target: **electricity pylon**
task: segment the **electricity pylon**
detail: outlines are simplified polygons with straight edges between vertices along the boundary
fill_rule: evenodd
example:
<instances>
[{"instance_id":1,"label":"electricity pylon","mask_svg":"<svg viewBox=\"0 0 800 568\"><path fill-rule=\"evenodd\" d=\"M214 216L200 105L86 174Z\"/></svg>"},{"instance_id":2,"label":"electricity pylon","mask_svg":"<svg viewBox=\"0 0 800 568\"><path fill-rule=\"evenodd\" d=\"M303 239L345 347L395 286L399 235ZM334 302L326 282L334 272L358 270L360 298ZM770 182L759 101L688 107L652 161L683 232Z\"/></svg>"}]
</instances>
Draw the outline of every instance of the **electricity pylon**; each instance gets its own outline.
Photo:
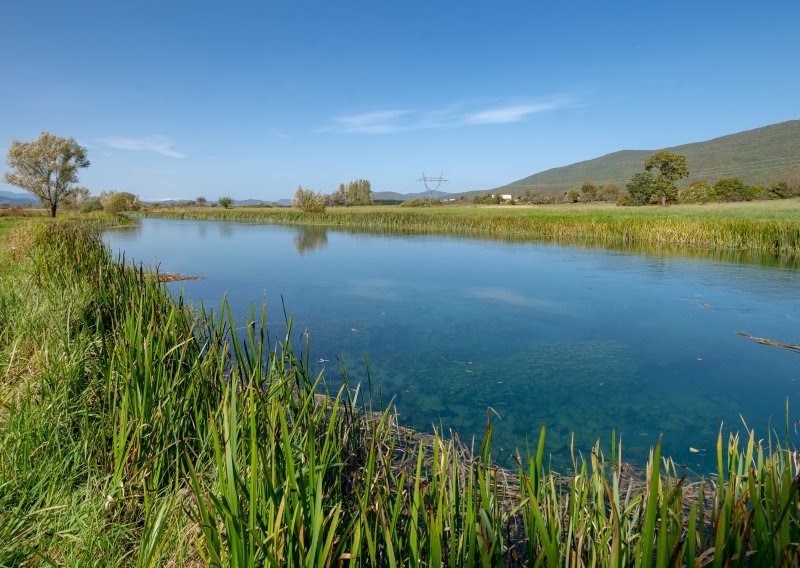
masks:
<instances>
[{"instance_id":1,"label":"electricity pylon","mask_svg":"<svg viewBox=\"0 0 800 568\"><path fill-rule=\"evenodd\" d=\"M442 177L443 173L440 173L440 177L432 177L426 176L422 171L422 177L416 181L418 182L422 181L428 193L429 201L429 206L432 205L432 200L436 197L436 193L440 186L448 181Z\"/></svg>"}]
</instances>

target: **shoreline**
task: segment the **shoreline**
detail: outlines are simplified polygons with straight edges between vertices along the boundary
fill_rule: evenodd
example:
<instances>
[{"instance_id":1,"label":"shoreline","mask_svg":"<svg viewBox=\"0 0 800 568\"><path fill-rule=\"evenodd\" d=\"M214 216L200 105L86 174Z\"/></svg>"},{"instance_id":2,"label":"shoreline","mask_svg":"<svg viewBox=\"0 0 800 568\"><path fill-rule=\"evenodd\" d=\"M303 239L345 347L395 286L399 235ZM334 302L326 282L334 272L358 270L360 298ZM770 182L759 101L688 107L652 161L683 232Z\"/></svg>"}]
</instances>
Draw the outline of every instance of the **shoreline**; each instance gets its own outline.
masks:
<instances>
[{"instance_id":1,"label":"shoreline","mask_svg":"<svg viewBox=\"0 0 800 568\"><path fill-rule=\"evenodd\" d=\"M573 208L562 206L508 206L504 207L478 206L447 206L418 211L386 206L343 208L329 208L325 213L309 214L291 208L245 208L223 209L205 207L145 210L137 213L140 217L206 220L234 221L292 226L310 226L349 230L399 232L494 238L518 241L546 240L561 243L584 243L615 247L652 246L696 251L744 253L792 262L800 258L800 221L792 214L800 215L800 200L790 200L789 205L783 204L785 218L743 218L723 213L727 210L739 213L752 204L710 208L698 205L673 206L664 211L636 211L643 208L599 207ZM759 211L767 205L755 204ZM709 211L723 212L709 215Z\"/></svg>"}]
</instances>

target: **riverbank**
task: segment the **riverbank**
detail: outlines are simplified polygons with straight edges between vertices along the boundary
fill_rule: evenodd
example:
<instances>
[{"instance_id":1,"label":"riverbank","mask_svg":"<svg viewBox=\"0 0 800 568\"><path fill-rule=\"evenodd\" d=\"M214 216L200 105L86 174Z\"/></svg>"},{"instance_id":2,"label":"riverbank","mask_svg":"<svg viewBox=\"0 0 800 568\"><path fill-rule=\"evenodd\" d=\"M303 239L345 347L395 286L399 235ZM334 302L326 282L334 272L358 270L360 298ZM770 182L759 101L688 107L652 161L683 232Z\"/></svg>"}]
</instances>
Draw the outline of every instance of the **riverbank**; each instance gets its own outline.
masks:
<instances>
[{"instance_id":1,"label":"riverbank","mask_svg":"<svg viewBox=\"0 0 800 568\"><path fill-rule=\"evenodd\" d=\"M600 243L612 246L658 245L690 249L749 252L773 257L800 258L800 199L779 201L662 207L617 207L611 204L578 204L547 206L449 206L429 208L405 208L385 206L343 208L328 208L325 213L309 214L290 208L236 208L228 209L204 207L165 209L149 209L141 213L147 217L221 220L292 225L310 225L369 231L402 231L526 240L550 239L562 242Z\"/></svg>"},{"instance_id":2,"label":"riverbank","mask_svg":"<svg viewBox=\"0 0 800 568\"><path fill-rule=\"evenodd\" d=\"M265 335L263 314L232 336L233 318L224 304L216 315L192 312L150 276L115 263L93 227L74 222L43 222L18 224L0 244L8 256L9 235L31 246L16 250L0 280L0 398L0 565L41 564L128 566L273 564L278 565L555 565L578 559L603 565L688 563L716 556L721 565L748 554L752 564L775 565L796 560L800 529L793 459L774 439L718 439L718 476L708 482L683 480L683 470L653 447L643 482L628 489L621 447L613 438L605 458L600 447L575 449L572 469L563 477L549 470L544 431L530 454L520 456L521 467L513 484L491 463L491 421L484 442L470 452L457 440L416 436L399 427L394 412L374 413L354 384L317 401L326 377L310 375L302 346L293 346L291 333L270 342Z\"/></svg>"}]
</instances>

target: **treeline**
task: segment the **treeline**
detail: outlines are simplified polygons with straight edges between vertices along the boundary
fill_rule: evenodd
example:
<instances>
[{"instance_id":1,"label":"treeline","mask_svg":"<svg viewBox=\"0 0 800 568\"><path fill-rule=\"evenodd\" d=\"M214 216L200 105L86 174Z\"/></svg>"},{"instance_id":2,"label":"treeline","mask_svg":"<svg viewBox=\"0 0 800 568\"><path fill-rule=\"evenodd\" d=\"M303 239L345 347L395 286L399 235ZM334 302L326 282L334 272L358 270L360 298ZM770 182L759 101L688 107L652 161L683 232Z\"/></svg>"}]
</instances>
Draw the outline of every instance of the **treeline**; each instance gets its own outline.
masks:
<instances>
[{"instance_id":1,"label":"treeline","mask_svg":"<svg viewBox=\"0 0 800 568\"><path fill-rule=\"evenodd\" d=\"M611 202L617 201L622 192L619 186L613 183L608 183L600 185L587 180L578 188L571 189L563 194L543 194L529 190L519 195L511 195L509 200L501 194L480 195L473 198L473 203L478 204L546 204L606 201Z\"/></svg>"},{"instance_id":2,"label":"treeline","mask_svg":"<svg viewBox=\"0 0 800 568\"><path fill-rule=\"evenodd\" d=\"M724 178L716 181L713 185L705 181L696 181L683 190L677 190L676 181L690 176L685 156L666 151L659 151L644 162L645 170L634 174L626 186L629 194L621 196L617 203L621 205L636 205L659 204L663 206L674 203L734 202L773 199L785 199L800 195L800 182L790 185L787 181L777 180L769 185L750 185L737 178Z\"/></svg>"},{"instance_id":3,"label":"treeline","mask_svg":"<svg viewBox=\"0 0 800 568\"><path fill-rule=\"evenodd\" d=\"M706 181L694 181L686 189L678 190L676 182L689 176L689 171L685 156L662 150L646 160L643 171L636 172L627 183L624 192L616 183L596 184L588 180L578 188L573 188L561 195L542 195L529 191L519 196L504 196L498 195L476 196L473 202L487 204L517 204L583 203L600 201L615 202L621 206L636 206L658 204L663 206L680 203L734 202L785 199L800 196L800 174L789 180L776 180L769 185L757 184L748 184L737 178L723 178L712 184Z\"/></svg>"},{"instance_id":4,"label":"treeline","mask_svg":"<svg viewBox=\"0 0 800 568\"><path fill-rule=\"evenodd\" d=\"M294 195L291 206L299 208L305 212L312 213L324 212L328 206L335 207L364 206L374 204L371 182L365 179L356 179L346 184L340 183L336 191L328 195L299 186Z\"/></svg>"},{"instance_id":5,"label":"treeline","mask_svg":"<svg viewBox=\"0 0 800 568\"><path fill-rule=\"evenodd\" d=\"M712 184L706 181L694 181L686 189L677 189L677 181L689 177L690 172L685 156L667 151L660 151L644 161L644 171L636 172L627 183L624 191L615 183L596 183L587 180L579 187L573 188L561 194L542 194L529 190L520 195L500 194L478 195L473 198L474 204L545 204L568 203L614 202L622 206L634 206L654 204L665 206L678 203L734 202L783 199L800 196L800 169L787 180L777 180L768 185L758 184L748 184L737 178L723 178Z\"/></svg>"}]
</instances>

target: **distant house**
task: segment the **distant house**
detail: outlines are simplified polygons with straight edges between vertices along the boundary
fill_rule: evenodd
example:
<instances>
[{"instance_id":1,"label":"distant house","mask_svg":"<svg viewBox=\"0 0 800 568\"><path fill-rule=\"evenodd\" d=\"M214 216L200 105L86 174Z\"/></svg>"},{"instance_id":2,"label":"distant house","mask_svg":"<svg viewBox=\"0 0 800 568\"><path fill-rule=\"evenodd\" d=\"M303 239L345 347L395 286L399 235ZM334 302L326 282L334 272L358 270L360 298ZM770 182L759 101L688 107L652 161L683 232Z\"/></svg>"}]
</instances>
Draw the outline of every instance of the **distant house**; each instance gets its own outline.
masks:
<instances>
[{"instance_id":1,"label":"distant house","mask_svg":"<svg viewBox=\"0 0 800 568\"><path fill-rule=\"evenodd\" d=\"M514 197L510 194L501 194L501 199L505 201L511 201L513 198Z\"/></svg>"}]
</instances>

